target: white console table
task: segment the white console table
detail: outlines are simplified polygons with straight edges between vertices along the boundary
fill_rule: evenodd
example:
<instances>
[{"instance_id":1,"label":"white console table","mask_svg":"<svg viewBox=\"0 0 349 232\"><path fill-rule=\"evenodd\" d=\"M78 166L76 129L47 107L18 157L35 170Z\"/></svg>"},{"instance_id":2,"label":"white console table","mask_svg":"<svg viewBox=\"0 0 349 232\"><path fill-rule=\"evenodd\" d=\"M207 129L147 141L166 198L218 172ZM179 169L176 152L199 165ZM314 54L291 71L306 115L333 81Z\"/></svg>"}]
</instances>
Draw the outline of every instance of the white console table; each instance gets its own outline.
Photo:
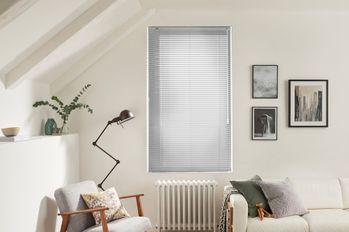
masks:
<instances>
[{"instance_id":1,"label":"white console table","mask_svg":"<svg viewBox=\"0 0 349 232\"><path fill-rule=\"evenodd\" d=\"M25 231L48 232L54 232L56 225L56 208L55 203L52 199L54 190L69 183L77 182L79 179L79 138L77 134L71 134L60 136L44 136L34 137L24 141L0 143L0 177L1 189L0 194L1 204L0 219L1 217L0 231L12 232Z\"/></svg>"}]
</instances>

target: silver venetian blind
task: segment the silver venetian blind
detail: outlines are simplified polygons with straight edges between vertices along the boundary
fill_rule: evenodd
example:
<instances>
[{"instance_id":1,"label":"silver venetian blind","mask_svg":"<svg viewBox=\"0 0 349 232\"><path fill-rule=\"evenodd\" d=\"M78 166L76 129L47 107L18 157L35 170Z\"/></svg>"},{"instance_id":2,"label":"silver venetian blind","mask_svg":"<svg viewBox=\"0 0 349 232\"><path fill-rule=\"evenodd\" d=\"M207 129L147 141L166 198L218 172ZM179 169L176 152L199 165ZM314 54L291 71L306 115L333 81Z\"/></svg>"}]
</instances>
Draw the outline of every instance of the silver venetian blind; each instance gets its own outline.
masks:
<instances>
[{"instance_id":1,"label":"silver venetian blind","mask_svg":"<svg viewBox=\"0 0 349 232\"><path fill-rule=\"evenodd\" d=\"M149 172L207 172L230 171L232 166L231 157L230 91L230 27L149 27L148 36L148 87L149 99L148 149Z\"/></svg>"}]
</instances>

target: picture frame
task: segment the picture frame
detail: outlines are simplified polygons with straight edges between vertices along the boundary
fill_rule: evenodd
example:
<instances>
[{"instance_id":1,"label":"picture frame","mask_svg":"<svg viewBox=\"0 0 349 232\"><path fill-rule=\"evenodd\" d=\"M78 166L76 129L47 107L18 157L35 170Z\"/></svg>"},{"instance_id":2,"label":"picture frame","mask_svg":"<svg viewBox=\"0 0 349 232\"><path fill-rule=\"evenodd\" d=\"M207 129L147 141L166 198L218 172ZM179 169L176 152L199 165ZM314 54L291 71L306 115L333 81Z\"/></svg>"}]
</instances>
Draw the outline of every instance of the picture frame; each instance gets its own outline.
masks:
<instances>
[{"instance_id":1,"label":"picture frame","mask_svg":"<svg viewBox=\"0 0 349 232\"><path fill-rule=\"evenodd\" d=\"M252 65L252 98L259 99L277 99L278 97L278 65Z\"/></svg>"},{"instance_id":2,"label":"picture frame","mask_svg":"<svg viewBox=\"0 0 349 232\"><path fill-rule=\"evenodd\" d=\"M274 106L267 107L263 107L257 106L259 107L252 107L252 140L274 140L274 141L278 139L278 107Z\"/></svg>"},{"instance_id":3,"label":"picture frame","mask_svg":"<svg viewBox=\"0 0 349 232\"><path fill-rule=\"evenodd\" d=\"M289 127L328 127L328 88L329 84L328 80L324 79L291 79L288 81L289 87Z\"/></svg>"}]
</instances>

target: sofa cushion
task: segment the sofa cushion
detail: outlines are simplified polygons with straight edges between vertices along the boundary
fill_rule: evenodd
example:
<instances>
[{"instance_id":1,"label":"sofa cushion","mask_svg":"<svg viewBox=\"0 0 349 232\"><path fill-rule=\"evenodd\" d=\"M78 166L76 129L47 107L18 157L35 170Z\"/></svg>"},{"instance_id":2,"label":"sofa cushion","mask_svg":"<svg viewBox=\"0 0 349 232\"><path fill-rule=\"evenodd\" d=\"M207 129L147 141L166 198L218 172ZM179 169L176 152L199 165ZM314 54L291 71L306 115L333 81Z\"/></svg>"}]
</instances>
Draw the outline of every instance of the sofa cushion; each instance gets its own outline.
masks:
<instances>
[{"instance_id":1,"label":"sofa cushion","mask_svg":"<svg viewBox=\"0 0 349 232\"><path fill-rule=\"evenodd\" d=\"M273 218L265 218L261 221L257 218L249 218L248 222L247 231L248 232L309 232L308 224L307 223L302 217L298 216L289 216L291 217L286 217L277 219Z\"/></svg>"},{"instance_id":2,"label":"sofa cushion","mask_svg":"<svg viewBox=\"0 0 349 232\"><path fill-rule=\"evenodd\" d=\"M319 232L348 232L349 230L349 212L345 210L339 209L322 209L318 210L310 210L310 213L303 216L303 217L307 222L309 226L310 231Z\"/></svg>"},{"instance_id":3,"label":"sofa cushion","mask_svg":"<svg viewBox=\"0 0 349 232\"><path fill-rule=\"evenodd\" d=\"M342 192L343 204L343 208L348 209L349 207L349 178L341 178L340 181L341 188Z\"/></svg>"},{"instance_id":4,"label":"sofa cushion","mask_svg":"<svg viewBox=\"0 0 349 232\"><path fill-rule=\"evenodd\" d=\"M257 217L258 215L256 207L256 204L262 203L263 207L269 212L270 212L270 208L269 207L268 202L261 188L257 183L257 182L263 180L257 175L255 176L249 180L243 181L230 181L233 187L237 189L245 198L248 204L248 215L251 217Z\"/></svg>"},{"instance_id":5,"label":"sofa cushion","mask_svg":"<svg viewBox=\"0 0 349 232\"><path fill-rule=\"evenodd\" d=\"M108 224L109 232L145 232L146 230L151 228L151 224L149 219L145 217L127 217L129 218L124 218L110 222ZM98 225L99 226L94 226L83 231L84 232L102 232L102 226Z\"/></svg>"},{"instance_id":6,"label":"sofa cushion","mask_svg":"<svg viewBox=\"0 0 349 232\"><path fill-rule=\"evenodd\" d=\"M330 179L290 179L296 191L300 196L304 204L307 209L338 209L343 207L341 187L338 178L332 178Z\"/></svg>"},{"instance_id":7,"label":"sofa cushion","mask_svg":"<svg viewBox=\"0 0 349 232\"><path fill-rule=\"evenodd\" d=\"M308 212L305 207L300 197L294 189L290 181L287 177L284 181L276 182L268 182L262 181L258 182L262 189L265 195L268 200L269 205L275 218L279 218L289 216L298 215L302 215Z\"/></svg>"}]
</instances>

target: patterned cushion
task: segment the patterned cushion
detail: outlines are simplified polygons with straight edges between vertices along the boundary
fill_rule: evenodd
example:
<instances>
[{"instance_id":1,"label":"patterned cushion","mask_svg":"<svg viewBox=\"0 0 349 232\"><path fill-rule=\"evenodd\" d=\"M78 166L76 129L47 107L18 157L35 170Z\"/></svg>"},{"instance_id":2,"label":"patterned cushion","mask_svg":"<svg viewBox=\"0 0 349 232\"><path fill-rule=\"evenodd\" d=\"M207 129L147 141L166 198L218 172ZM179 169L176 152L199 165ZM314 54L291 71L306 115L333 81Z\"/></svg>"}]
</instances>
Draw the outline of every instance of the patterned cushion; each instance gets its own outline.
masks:
<instances>
[{"instance_id":1,"label":"patterned cushion","mask_svg":"<svg viewBox=\"0 0 349 232\"><path fill-rule=\"evenodd\" d=\"M85 193L81 195L84 200L86 204L89 208L95 208L108 207L109 209L105 211L107 222L109 222L118 219L130 216L125 209L121 203L117 193L115 189L113 187L102 192ZM93 216L97 225L101 224L101 219L100 214L99 212L93 212Z\"/></svg>"}]
</instances>

